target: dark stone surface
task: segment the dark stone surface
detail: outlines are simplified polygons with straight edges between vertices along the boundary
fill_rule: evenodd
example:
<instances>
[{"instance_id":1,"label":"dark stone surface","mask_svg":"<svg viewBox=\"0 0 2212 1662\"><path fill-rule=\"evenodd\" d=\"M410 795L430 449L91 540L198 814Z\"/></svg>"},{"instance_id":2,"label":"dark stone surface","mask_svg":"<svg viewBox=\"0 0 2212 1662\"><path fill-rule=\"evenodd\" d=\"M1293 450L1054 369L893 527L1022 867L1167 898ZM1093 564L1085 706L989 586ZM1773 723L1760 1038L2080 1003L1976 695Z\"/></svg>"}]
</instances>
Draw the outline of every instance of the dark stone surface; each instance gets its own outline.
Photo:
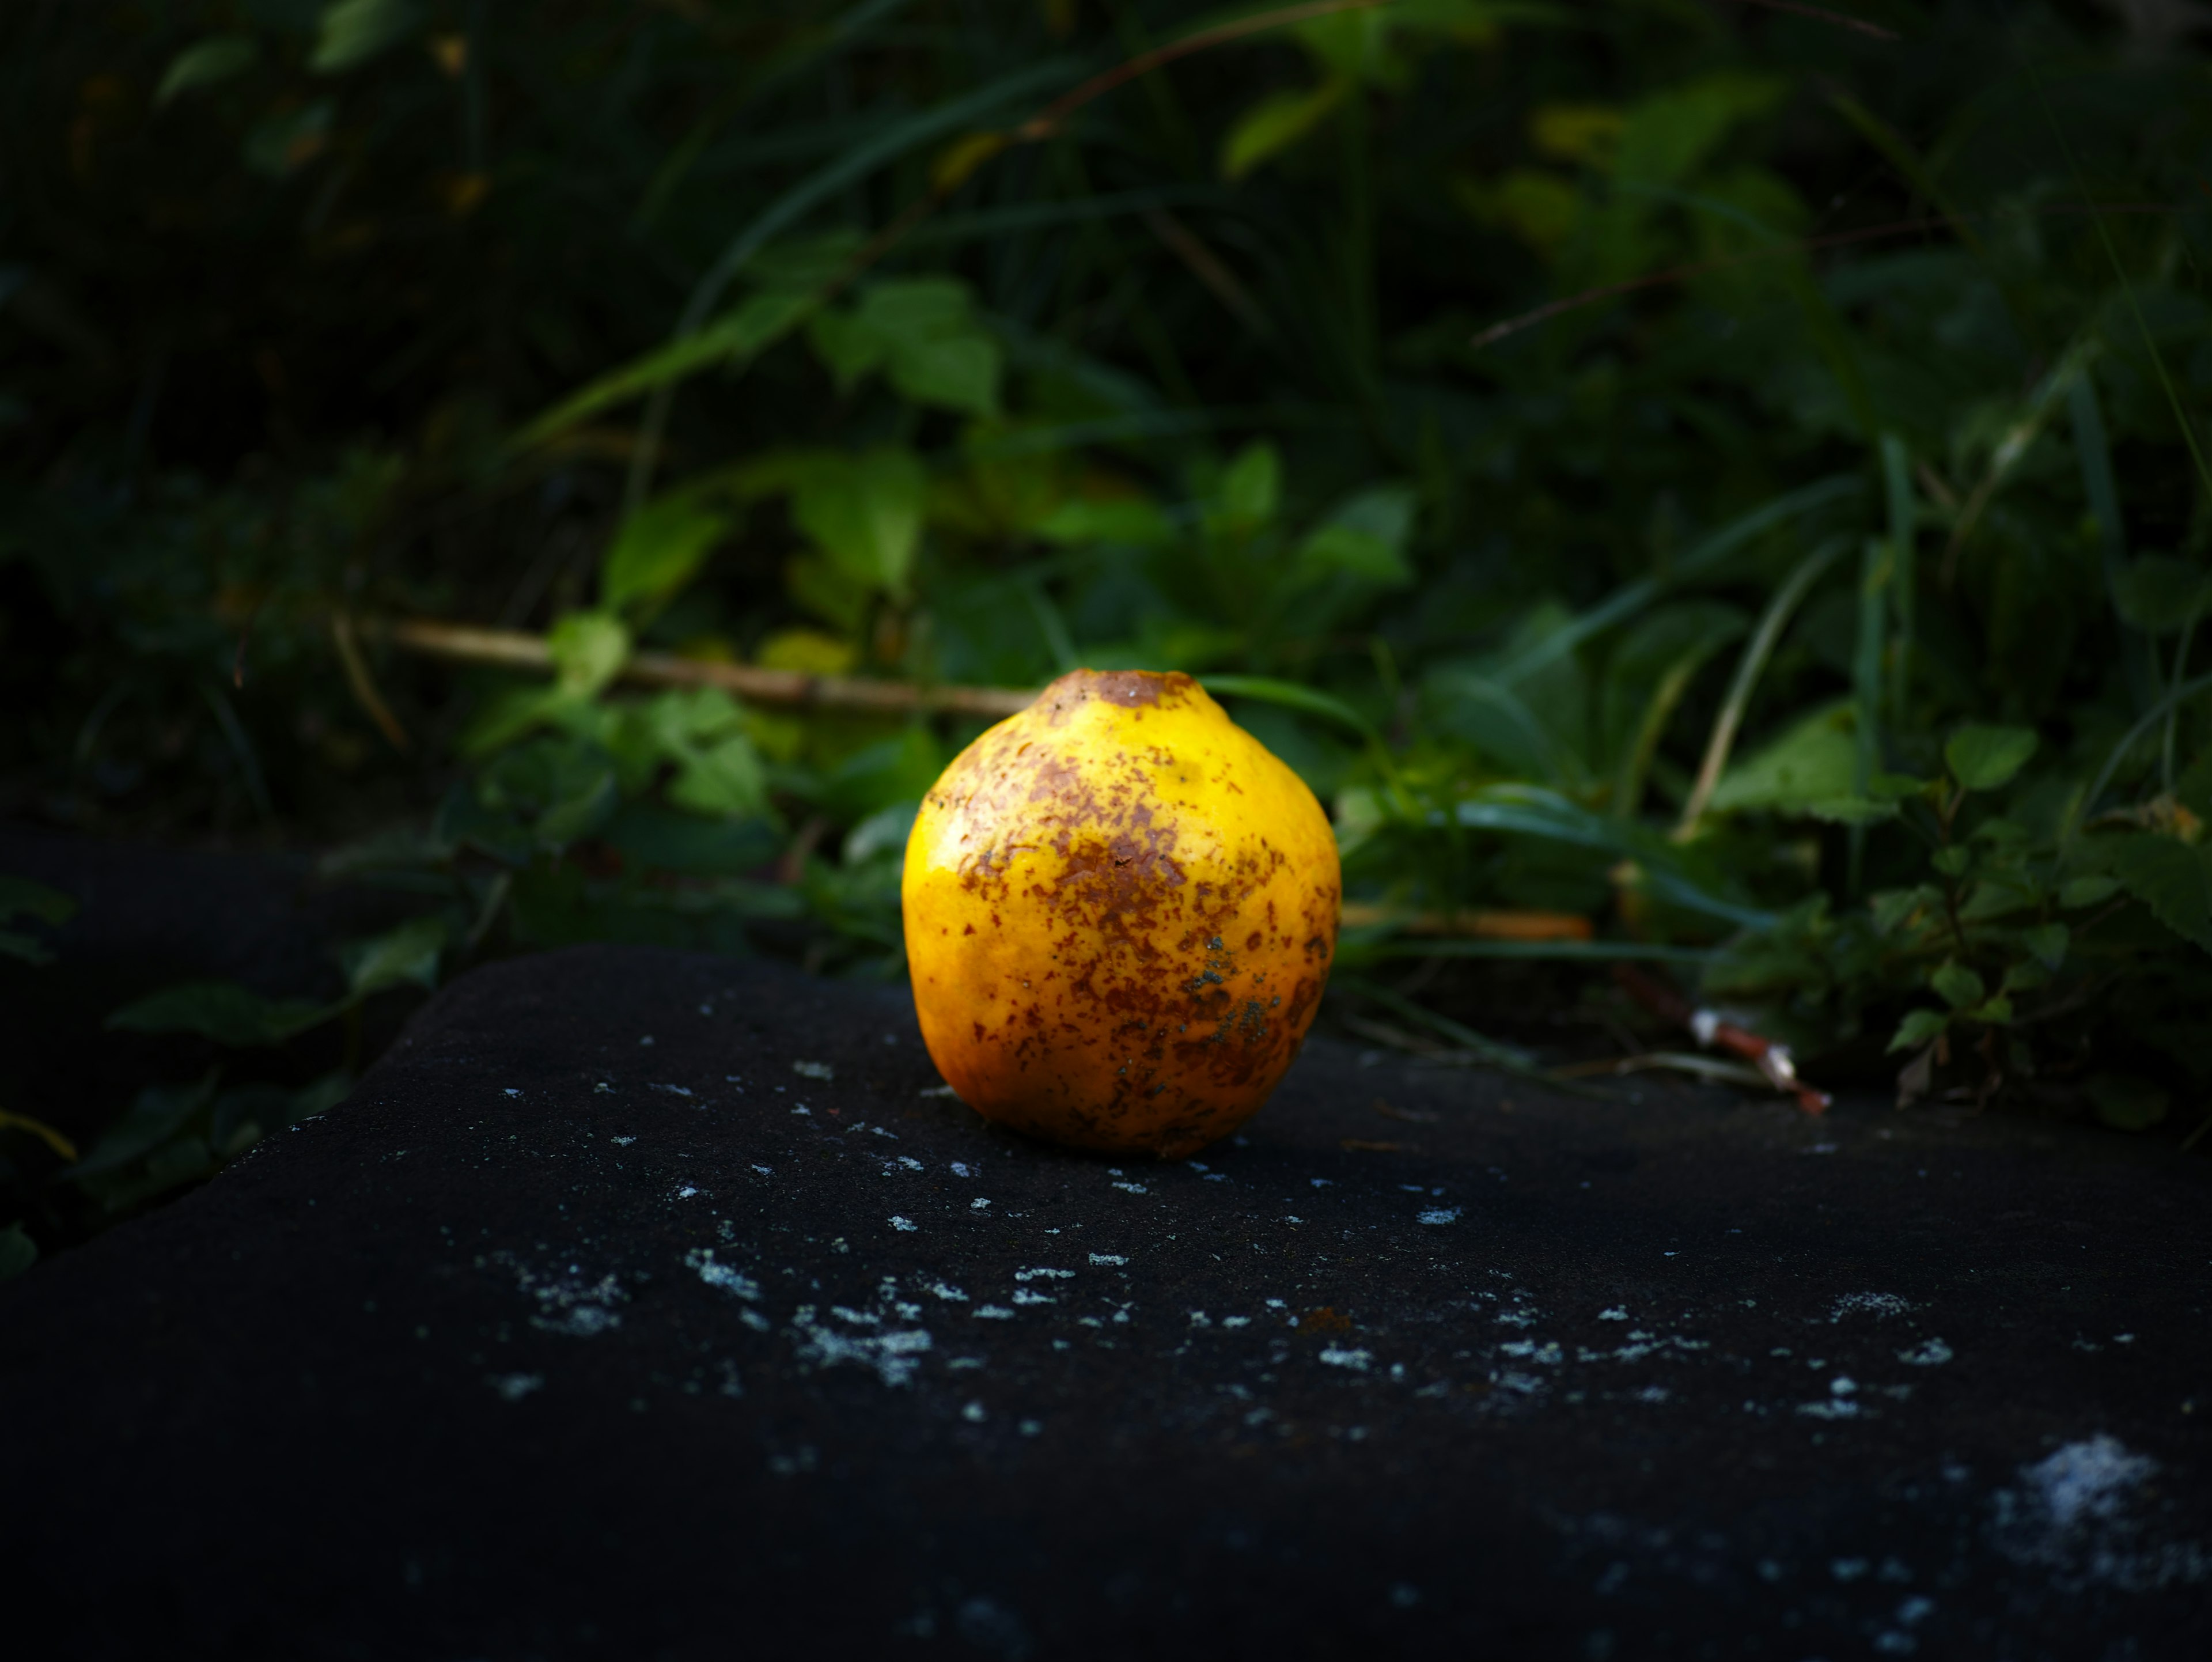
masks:
<instances>
[{"instance_id":1,"label":"dark stone surface","mask_svg":"<svg viewBox=\"0 0 2212 1662\"><path fill-rule=\"evenodd\" d=\"M1778 1105L1664 1086L1599 1104L1316 1043L1243 1138L1191 1165L1115 1164L1016 1141L939 1095L903 997L703 957L602 947L479 971L438 997L346 1105L269 1141L204 1190L0 1288L0 1593L42 1654L415 1658L1230 1655L2200 1657L2212 1651L2212 1392L2205 1317L2212 1245L2201 1165L2144 1160L2119 1141L1847 1108L1818 1123Z\"/></svg>"}]
</instances>

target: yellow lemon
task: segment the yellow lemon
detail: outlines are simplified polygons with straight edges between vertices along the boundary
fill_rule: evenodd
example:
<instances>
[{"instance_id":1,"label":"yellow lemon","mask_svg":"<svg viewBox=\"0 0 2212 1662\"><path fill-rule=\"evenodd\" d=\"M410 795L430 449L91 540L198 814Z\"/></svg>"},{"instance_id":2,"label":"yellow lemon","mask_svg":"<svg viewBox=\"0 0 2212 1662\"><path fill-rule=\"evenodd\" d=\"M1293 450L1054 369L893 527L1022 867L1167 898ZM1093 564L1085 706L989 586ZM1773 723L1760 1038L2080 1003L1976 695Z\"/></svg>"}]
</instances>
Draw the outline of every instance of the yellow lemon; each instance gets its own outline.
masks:
<instances>
[{"instance_id":1,"label":"yellow lemon","mask_svg":"<svg viewBox=\"0 0 2212 1662\"><path fill-rule=\"evenodd\" d=\"M907 949L923 1039L947 1083L984 1117L1036 1136L1079 1147L1180 1157L1231 1131L1261 1106L1293 1061L1316 1012L1334 948L1340 904L1340 869L1331 826L1309 788L1185 674L1079 670L1053 683L1030 708L985 732L952 763L926 797L907 847L902 890Z\"/></svg>"}]
</instances>

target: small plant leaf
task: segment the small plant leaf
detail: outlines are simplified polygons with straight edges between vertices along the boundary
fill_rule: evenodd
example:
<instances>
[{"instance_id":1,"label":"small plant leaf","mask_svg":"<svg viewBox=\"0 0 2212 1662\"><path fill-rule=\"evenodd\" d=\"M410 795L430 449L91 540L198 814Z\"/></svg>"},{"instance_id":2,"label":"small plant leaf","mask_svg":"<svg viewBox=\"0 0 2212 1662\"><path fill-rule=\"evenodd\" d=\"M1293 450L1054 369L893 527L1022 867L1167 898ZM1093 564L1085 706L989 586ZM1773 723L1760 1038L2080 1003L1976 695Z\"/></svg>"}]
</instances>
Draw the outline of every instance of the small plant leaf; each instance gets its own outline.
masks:
<instances>
[{"instance_id":1,"label":"small plant leaf","mask_svg":"<svg viewBox=\"0 0 2212 1662\"><path fill-rule=\"evenodd\" d=\"M2062 907L2070 910L2094 906L2108 898L2122 887L2119 880L2108 874L2098 874L2081 876L2068 880L2059 890L2059 903Z\"/></svg>"},{"instance_id":2,"label":"small plant leaf","mask_svg":"<svg viewBox=\"0 0 2212 1662\"><path fill-rule=\"evenodd\" d=\"M384 934L352 944L343 955L351 996L359 1000L394 986L411 983L429 990L436 986L440 956L449 941L449 929L445 918L433 915L411 919Z\"/></svg>"},{"instance_id":3,"label":"small plant leaf","mask_svg":"<svg viewBox=\"0 0 2212 1662\"><path fill-rule=\"evenodd\" d=\"M1935 971L1930 978L1930 985L1955 1011L1979 1003L1985 996L1985 985L1980 975L1969 967L1953 962L1947 962Z\"/></svg>"},{"instance_id":4,"label":"small plant leaf","mask_svg":"<svg viewBox=\"0 0 2212 1662\"><path fill-rule=\"evenodd\" d=\"M337 75L368 62L395 45L417 26L421 15L410 0L335 0L322 10L316 44L308 65L316 74Z\"/></svg>"},{"instance_id":5,"label":"small plant leaf","mask_svg":"<svg viewBox=\"0 0 2212 1662\"><path fill-rule=\"evenodd\" d=\"M1918 1008L1906 1014L1887 1048L1888 1052L1916 1049L1931 1041L1946 1029L1950 1020L1949 1013L1929 1008Z\"/></svg>"},{"instance_id":6,"label":"small plant leaf","mask_svg":"<svg viewBox=\"0 0 2212 1662\"><path fill-rule=\"evenodd\" d=\"M155 107L163 107L185 93L230 80L251 67L259 58L258 44L252 36L234 34L209 37L185 49L171 61L155 94Z\"/></svg>"},{"instance_id":7,"label":"small plant leaf","mask_svg":"<svg viewBox=\"0 0 2212 1662\"><path fill-rule=\"evenodd\" d=\"M710 507L687 493L662 497L628 516L609 550L600 571L600 604L613 613L654 608L665 603L693 580L715 546L727 536L734 523L731 515Z\"/></svg>"},{"instance_id":8,"label":"small plant leaf","mask_svg":"<svg viewBox=\"0 0 2212 1662\"><path fill-rule=\"evenodd\" d=\"M631 635L620 620L603 612L577 612L562 616L549 632L547 640L561 691L573 697L591 698L605 689L620 672L630 652Z\"/></svg>"},{"instance_id":9,"label":"small plant leaf","mask_svg":"<svg viewBox=\"0 0 2212 1662\"><path fill-rule=\"evenodd\" d=\"M793 502L793 518L845 576L896 596L904 594L920 545L927 480L920 460L908 449L881 446L859 456L820 455L805 470Z\"/></svg>"},{"instance_id":10,"label":"small plant leaf","mask_svg":"<svg viewBox=\"0 0 2212 1662\"><path fill-rule=\"evenodd\" d=\"M2019 728L1971 724L1960 728L1945 746L1945 759L1953 776L1964 789L1992 790L2007 784L2032 758L2038 746L2038 736L2033 730Z\"/></svg>"},{"instance_id":11,"label":"small plant leaf","mask_svg":"<svg viewBox=\"0 0 2212 1662\"><path fill-rule=\"evenodd\" d=\"M2145 556L2133 560L2114 575L2112 584L2114 603L2124 622L2154 636L2179 631L2212 606L2212 574L2198 563L2168 556Z\"/></svg>"},{"instance_id":12,"label":"small plant leaf","mask_svg":"<svg viewBox=\"0 0 2212 1662\"><path fill-rule=\"evenodd\" d=\"M232 981L200 981L173 984L113 1011L104 1024L109 1031L194 1033L230 1048L277 1045L335 1014L335 1008L304 1000L266 998Z\"/></svg>"},{"instance_id":13,"label":"small plant leaf","mask_svg":"<svg viewBox=\"0 0 2212 1662\"><path fill-rule=\"evenodd\" d=\"M2125 1073L2106 1072L2092 1075L2084 1086L2101 1122L2114 1129L2130 1131L2146 1130L2165 1120L2171 1108L2171 1093L2154 1081Z\"/></svg>"},{"instance_id":14,"label":"small plant leaf","mask_svg":"<svg viewBox=\"0 0 2212 1662\"><path fill-rule=\"evenodd\" d=\"M1346 79L1334 76L1308 91L1284 90L1267 95L1244 112L1231 127L1221 149L1220 169L1224 178L1233 183L1312 132L1341 103L1351 86Z\"/></svg>"},{"instance_id":15,"label":"small plant leaf","mask_svg":"<svg viewBox=\"0 0 2212 1662\"><path fill-rule=\"evenodd\" d=\"M1321 575L1336 571L1380 586L1398 587L1411 581L1413 575L1406 557L1406 546L1413 526L1414 492L1402 486L1385 486L1366 490L1347 501L1304 540L1297 557L1303 575Z\"/></svg>"},{"instance_id":16,"label":"small plant leaf","mask_svg":"<svg viewBox=\"0 0 2212 1662\"><path fill-rule=\"evenodd\" d=\"M2171 837L2140 832L2123 837L2111 856L2113 872L2130 894L2143 903L2166 928L2212 952L2212 845L2185 843Z\"/></svg>"}]
</instances>

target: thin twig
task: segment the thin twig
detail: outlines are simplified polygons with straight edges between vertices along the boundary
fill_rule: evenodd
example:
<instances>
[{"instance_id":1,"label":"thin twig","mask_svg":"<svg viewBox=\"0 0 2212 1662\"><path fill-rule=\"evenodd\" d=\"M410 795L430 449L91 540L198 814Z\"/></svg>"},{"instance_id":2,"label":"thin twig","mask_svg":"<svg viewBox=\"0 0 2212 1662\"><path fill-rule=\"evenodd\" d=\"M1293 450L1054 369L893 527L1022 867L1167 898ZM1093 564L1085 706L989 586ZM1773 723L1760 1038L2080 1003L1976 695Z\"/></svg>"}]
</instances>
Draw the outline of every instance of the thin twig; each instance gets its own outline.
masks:
<instances>
[{"instance_id":1,"label":"thin twig","mask_svg":"<svg viewBox=\"0 0 2212 1662\"><path fill-rule=\"evenodd\" d=\"M665 653L636 653L623 667L621 679L637 685L668 687L716 687L755 703L805 709L897 715L927 711L998 720L1027 709L1037 697L1035 690L959 685L931 685L797 672L683 658ZM412 618L380 621L369 625L380 637L402 650L453 661L550 673L556 665L546 637L519 630L478 628L434 619Z\"/></svg>"},{"instance_id":2,"label":"thin twig","mask_svg":"<svg viewBox=\"0 0 2212 1662\"><path fill-rule=\"evenodd\" d=\"M1348 902L1341 906L1340 922L1347 929L1390 924L1407 934L1522 941L1590 941L1595 933L1590 919L1579 914L1516 910L1482 910L1447 912L1409 911L1367 903Z\"/></svg>"},{"instance_id":3,"label":"thin twig","mask_svg":"<svg viewBox=\"0 0 2212 1662\"><path fill-rule=\"evenodd\" d=\"M411 739L382 697L360 647L352 615L342 610L333 614L331 624L333 640L350 689L362 708L395 749L404 754L411 749Z\"/></svg>"}]
</instances>

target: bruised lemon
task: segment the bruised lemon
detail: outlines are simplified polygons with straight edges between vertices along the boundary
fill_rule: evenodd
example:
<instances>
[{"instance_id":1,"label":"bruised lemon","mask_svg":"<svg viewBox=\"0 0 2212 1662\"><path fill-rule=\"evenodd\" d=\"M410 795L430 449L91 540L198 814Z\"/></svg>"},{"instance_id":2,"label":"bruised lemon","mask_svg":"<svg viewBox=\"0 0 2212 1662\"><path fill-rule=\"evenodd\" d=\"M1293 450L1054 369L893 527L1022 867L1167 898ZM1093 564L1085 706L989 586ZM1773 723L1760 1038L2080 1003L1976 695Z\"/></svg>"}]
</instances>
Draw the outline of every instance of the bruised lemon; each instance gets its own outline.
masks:
<instances>
[{"instance_id":1,"label":"bruised lemon","mask_svg":"<svg viewBox=\"0 0 2212 1662\"><path fill-rule=\"evenodd\" d=\"M1029 709L988 730L954 761L926 797L907 847L902 891L907 950L923 1040L946 1082L985 1118L1044 1139L1090 1148L1182 1156L1229 1132L1259 1109L1294 1060L1318 1008L1336 941L1341 880L1334 833L1310 790L1185 674L1079 670L1058 679Z\"/></svg>"}]
</instances>

